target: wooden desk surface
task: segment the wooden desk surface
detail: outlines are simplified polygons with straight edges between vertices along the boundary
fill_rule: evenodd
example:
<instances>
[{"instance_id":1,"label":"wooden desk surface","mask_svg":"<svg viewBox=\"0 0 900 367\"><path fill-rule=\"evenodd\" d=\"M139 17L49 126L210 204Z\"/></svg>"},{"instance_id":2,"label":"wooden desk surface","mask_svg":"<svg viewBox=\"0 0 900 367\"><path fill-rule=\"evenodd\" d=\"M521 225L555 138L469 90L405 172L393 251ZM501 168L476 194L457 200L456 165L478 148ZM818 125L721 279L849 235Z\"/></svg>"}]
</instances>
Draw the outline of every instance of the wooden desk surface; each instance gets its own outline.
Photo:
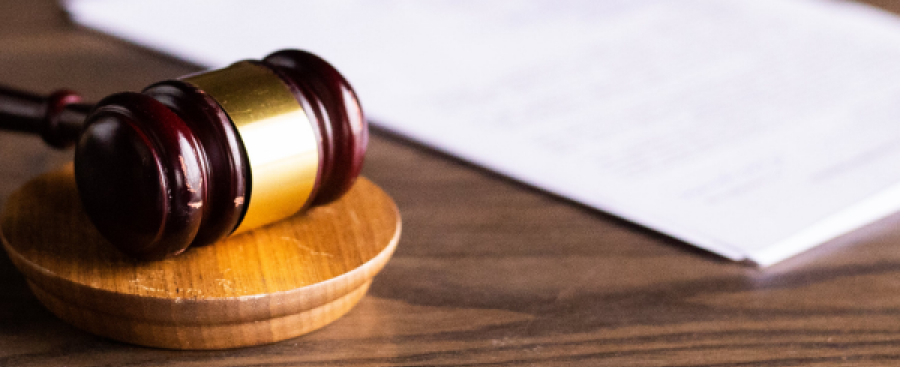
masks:
<instances>
[{"instance_id":1,"label":"wooden desk surface","mask_svg":"<svg viewBox=\"0 0 900 367\"><path fill-rule=\"evenodd\" d=\"M344 318L310 335L267 346L217 352L185 352L150 349L118 343L84 333L61 322L40 306L6 256L0 254L0 366L295 366L342 365L353 366L412 365L557 366L584 365L633 366L784 366L893 365L900 360L900 214L881 221L770 268L761 269L730 263L603 214L552 197L375 130L364 173L394 196L404 216L404 232L397 254L374 283L368 296ZM0 2L0 83L43 92L62 86L82 91L92 101L115 91L140 89L151 82L195 71L192 67L69 25L52 1ZM0 136L0 203L28 178L65 163L72 153L47 151L38 139L3 132ZM900 5L886 0L882 5L900 9Z\"/></svg>"}]
</instances>

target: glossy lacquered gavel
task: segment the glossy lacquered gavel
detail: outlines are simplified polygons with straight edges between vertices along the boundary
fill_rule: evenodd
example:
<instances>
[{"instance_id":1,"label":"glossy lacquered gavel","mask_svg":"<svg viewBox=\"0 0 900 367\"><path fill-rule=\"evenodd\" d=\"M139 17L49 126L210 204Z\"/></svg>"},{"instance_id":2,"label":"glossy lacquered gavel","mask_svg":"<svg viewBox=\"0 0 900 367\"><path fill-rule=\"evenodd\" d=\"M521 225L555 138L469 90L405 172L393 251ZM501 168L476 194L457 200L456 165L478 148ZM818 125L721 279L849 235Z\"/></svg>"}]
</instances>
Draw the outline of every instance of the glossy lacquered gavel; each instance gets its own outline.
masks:
<instances>
[{"instance_id":1,"label":"glossy lacquered gavel","mask_svg":"<svg viewBox=\"0 0 900 367\"><path fill-rule=\"evenodd\" d=\"M49 145L60 148L76 144L74 162L75 178L83 207L98 231L121 251L141 259L157 259L180 253L190 246L213 243L229 235L272 223L312 206L330 202L348 190L360 172L367 143L367 124L355 93L341 74L321 58L303 51L282 50L257 61L242 61L220 69L153 84L140 93L128 92L111 95L93 106L80 103L80 96L68 91L59 91L45 97L9 90L0 90L0 128L40 134Z\"/></svg>"}]
</instances>

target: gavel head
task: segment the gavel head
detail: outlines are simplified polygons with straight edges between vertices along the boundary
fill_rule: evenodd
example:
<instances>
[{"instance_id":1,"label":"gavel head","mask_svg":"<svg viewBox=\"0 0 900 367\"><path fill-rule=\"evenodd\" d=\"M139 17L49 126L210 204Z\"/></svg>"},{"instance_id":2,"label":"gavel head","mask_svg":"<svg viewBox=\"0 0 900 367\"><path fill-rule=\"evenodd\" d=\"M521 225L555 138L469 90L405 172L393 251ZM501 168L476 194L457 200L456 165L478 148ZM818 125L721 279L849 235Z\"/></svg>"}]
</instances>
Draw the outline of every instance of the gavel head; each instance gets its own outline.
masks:
<instances>
[{"instance_id":1,"label":"gavel head","mask_svg":"<svg viewBox=\"0 0 900 367\"><path fill-rule=\"evenodd\" d=\"M85 130L75 148L75 176L84 209L100 232L123 252L143 259L156 259L180 253L189 246L212 243L229 235L277 221L312 206L332 201L347 191L359 174L367 142L367 125L356 95L348 83L331 65L314 55L302 51L287 50L274 53L259 61L241 61L223 69L193 75L152 85L140 93L118 93L101 100L87 118Z\"/></svg>"}]
</instances>

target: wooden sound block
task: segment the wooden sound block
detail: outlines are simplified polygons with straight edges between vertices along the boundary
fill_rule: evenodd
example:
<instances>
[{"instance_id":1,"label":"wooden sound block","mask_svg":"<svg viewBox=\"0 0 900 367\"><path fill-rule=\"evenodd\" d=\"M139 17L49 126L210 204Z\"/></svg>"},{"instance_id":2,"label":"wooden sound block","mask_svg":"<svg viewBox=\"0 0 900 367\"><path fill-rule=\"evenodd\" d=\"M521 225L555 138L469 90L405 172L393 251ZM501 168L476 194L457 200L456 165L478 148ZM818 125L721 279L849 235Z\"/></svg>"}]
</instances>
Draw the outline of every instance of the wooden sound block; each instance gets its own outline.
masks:
<instances>
[{"instance_id":1,"label":"wooden sound block","mask_svg":"<svg viewBox=\"0 0 900 367\"><path fill-rule=\"evenodd\" d=\"M118 340L147 346L181 349L218 349L264 344L298 336L324 326L348 312L364 295L373 278L390 258L398 242L401 224L398 210L389 196L368 180L362 179L340 200L257 230L234 236L213 245L190 249L177 257L156 262L144 262L125 257L100 236L82 211L70 167L35 178L11 196L0 220L0 233L10 258L25 275L33 292L47 308L63 320L92 333Z\"/></svg>"}]
</instances>

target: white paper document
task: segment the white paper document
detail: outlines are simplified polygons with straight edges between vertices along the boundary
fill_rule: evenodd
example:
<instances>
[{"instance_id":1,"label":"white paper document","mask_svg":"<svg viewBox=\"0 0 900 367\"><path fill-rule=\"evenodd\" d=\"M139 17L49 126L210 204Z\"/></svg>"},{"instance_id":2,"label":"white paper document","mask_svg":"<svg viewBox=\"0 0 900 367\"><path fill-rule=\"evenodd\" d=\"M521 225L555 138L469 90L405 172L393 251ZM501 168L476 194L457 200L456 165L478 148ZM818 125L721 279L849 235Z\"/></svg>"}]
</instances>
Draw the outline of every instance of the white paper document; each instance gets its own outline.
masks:
<instances>
[{"instance_id":1,"label":"white paper document","mask_svg":"<svg viewBox=\"0 0 900 367\"><path fill-rule=\"evenodd\" d=\"M329 59L353 83L371 119L381 126L510 177L613 214L730 258L769 265L900 209L900 19L861 5L835 1L785 0L448 1L226 1L208 2L177 0L143 1L73 0L66 4L77 22L210 67L220 67L236 60L261 57L279 48L304 48Z\"/></svg>"}]
</instances>

